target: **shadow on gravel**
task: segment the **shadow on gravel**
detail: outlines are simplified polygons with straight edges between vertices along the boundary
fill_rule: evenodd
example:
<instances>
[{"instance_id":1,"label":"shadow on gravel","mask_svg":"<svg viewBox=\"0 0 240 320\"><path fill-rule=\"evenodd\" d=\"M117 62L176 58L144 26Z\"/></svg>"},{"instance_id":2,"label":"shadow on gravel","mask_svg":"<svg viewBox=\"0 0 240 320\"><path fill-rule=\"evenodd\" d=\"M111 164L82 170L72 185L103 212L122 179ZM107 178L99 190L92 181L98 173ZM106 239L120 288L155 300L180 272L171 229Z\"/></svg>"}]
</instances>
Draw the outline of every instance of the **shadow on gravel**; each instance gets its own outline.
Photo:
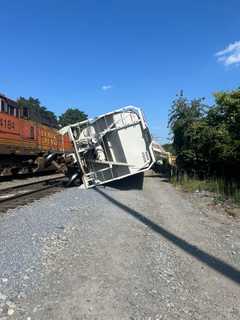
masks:
<instances>
[{"instance_id":1,"label":"shadow on gravel","mask_svg":"<svg viewBox=\"0 0 240 320\"><path fill-rule=\"evenodd\" d=\"M131 176L130 176L124 179L118 180L105 184L105 186L120 190L134 190L132 189L138 190L142 190L143 188L144 177L144 173L142 172Z\"/></svg>"},{"instance_id":2,"label":"shadow on gravel","mask_svg":"<svg viewBox=\"0 0 240 320\"><path fill-rule=\"evenodd\" d=\"M108 200L145 225L147 225L150 229L159 234L172 243L187 253L216 271L240 285L240 271L234 267L219 259L209 254L195 246L189 243L183 239L177 236L158 225L151 220L135 210L130 208L129 207L114 199L113 198L97 188L94 189Z\"/></svg>"}]
</instances>

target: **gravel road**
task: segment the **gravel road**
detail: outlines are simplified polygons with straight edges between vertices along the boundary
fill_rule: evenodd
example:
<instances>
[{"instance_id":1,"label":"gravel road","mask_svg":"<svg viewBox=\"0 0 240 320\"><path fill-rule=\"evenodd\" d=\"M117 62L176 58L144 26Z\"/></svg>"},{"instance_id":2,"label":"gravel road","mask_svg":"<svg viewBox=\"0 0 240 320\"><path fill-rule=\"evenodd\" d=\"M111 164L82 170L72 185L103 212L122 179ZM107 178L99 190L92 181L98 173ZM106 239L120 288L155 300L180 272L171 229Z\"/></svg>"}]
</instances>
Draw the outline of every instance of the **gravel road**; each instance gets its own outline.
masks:
<instances>
[{"instance_id":1,"label":"gravel road","mask_svg":"<svg viewBox=\"0 0 240 320\"><path fill-rule=\"evenodd\" d=\"M63 191L0 215L0 319L50 320L87 319L207 319L240 319L240 221L221 212L199 205L200 201L194 200L177 190L163 179L149 174L145 179L141 190L141 176L136 186L128 182L115 188L111 186L85 190L78 188L67 189Z\"/></svg>"}]
</instances>

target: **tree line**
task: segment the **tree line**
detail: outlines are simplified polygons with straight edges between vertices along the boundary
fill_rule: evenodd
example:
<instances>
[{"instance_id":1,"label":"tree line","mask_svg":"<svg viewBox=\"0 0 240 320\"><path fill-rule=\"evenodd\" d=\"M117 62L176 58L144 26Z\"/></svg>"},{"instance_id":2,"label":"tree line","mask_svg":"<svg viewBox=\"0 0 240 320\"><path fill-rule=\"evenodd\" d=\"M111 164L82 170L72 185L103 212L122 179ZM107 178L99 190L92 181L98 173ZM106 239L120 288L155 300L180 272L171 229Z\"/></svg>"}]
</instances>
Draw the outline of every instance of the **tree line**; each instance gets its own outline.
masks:
<instances>
[{"instance_id":1,"label":"tree line","mask_svg":"<svg viewBox=\"0 0 240 320\"><path fill-rule=\"evenodd\" d=\"M227 179L232 178L240 180L240 87L235 90L218 92L214 94L214 106L207 105L204 98L199 98L190 100L186 98L182 91L173 102L169 114L169 127L171 131L173 141L171 147L176 156L177 167L185 172L190 176L196 175L200 178L218 177Z\"/></svg>"},{"instance_id":2,"label":"tree line","mask_svg":"<svg viewBox=\"0 0 240 320\"><path fill-rule=\"evenodd\" d=\"M28 97L30 98L18 97L17 102L18 106L23 109L24 108L28 110L29 117L30 119L52 127L59 128L78 122L83 121L87 119L87 114L77 108L72 107L68 109L58 117L54 113L44 106L43 106L38 98Z\"/></svg>"}]
</instances>

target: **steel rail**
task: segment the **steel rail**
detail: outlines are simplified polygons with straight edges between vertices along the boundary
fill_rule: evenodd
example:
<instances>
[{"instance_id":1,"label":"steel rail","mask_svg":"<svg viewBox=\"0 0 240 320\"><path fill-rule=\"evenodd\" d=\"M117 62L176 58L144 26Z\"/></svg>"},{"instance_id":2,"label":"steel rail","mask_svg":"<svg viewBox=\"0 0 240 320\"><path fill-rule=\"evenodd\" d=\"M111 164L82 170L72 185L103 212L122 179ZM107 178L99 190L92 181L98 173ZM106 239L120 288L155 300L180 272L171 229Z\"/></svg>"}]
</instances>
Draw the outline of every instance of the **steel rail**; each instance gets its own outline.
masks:
<instances>
[{"instance_id":1,"label":"steel rail","mask_svg":"<svg viewBox=\"0 0 240 320\"><path fill-rule=\"evenodd\" d=\"M33 185L40 183L48 182L49 181L61 179L65 177L65 175L60 175L62 176L53 177L40 180L36 181L33 181L22 184L18 184L14 186L10 186L5 188L0 189L0 195L3 192L11 190L25 187Z\"/></svg>"},{"instance_id":2,"label":"steel rail","mask_svg":"<svg viewBox=\"0 0 240 320\"><path fill-rule=\"evenodd\" d=\"M29 190L25 192L19 193L14 194L14 195L0 199L0 204L8 201L15 200L15 199L23 197L36 193L49 189L56 187L59 183L58 179L59 180L63 178L64 177L60 177L56 178L52 178L47 180L42 181L38 181L32 182L26 185L20 186L16 186L7 188L3 190L1 190L0 195L0 196L5 194L6 189L7 191L14 190L30 186L31 185L35 185L51 181L56 180L57 180L56 183L55 183L51 185L41 187L33 190Z\"/></svg>"}]
</instances>

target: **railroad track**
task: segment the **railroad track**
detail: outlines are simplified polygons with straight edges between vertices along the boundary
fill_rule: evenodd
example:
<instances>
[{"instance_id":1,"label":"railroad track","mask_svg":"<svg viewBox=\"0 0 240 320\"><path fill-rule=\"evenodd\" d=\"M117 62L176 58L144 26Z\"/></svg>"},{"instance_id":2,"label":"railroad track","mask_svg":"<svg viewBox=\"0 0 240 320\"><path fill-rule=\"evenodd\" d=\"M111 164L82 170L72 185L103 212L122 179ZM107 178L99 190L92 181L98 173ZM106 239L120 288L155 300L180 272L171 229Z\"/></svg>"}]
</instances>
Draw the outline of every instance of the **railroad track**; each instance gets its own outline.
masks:
<instances>
[{"instance_id":1,"label":"railroad track","mask_svg":"<svg viewBox=\"0 0 240 320\"><path fill-rule=\"evenodd\" d=\"M49 194L49 189L54 192L59 191L59 189L62 189L65 176L63 175L56 175L54 176L42 177L41 179L22 182L20 185L18 181L18 183L14 185L10 186L5 186L7 187L0 186L0 212L3 212L10 208L14 208L20 205L26 204L36 199L38 199L48 194Z\"/></svg>"}]
</instances>

